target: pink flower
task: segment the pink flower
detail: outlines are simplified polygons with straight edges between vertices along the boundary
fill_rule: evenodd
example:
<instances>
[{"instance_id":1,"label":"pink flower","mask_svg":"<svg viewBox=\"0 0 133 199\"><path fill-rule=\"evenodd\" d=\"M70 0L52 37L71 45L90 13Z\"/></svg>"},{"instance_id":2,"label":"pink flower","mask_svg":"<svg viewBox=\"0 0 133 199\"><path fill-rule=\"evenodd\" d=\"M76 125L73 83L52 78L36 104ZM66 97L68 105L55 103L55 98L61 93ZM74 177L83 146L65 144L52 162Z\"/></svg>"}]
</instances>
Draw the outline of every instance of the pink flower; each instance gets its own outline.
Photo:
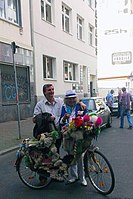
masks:
<instances>
[{"instance_id":1,"label":"pink flower","mask_svg":"<svg viewBox=\"0 0 133 199\"><path fill-rule=\"evenodd\" d=\"M103 122L102 118L100 117L99 116L95 122L95 126L100 126Z\"/></svg>"},{"instance_id":2,"label":"pink flower","mask_svg":"<svg viewBox=\"0 0 133 199\"><path fill-rule=\"evenodd\" d=\"M90 121L90 116L88 115L84 115L83 118L84 122L86 122Z\"/></svg>"}]
</instances>

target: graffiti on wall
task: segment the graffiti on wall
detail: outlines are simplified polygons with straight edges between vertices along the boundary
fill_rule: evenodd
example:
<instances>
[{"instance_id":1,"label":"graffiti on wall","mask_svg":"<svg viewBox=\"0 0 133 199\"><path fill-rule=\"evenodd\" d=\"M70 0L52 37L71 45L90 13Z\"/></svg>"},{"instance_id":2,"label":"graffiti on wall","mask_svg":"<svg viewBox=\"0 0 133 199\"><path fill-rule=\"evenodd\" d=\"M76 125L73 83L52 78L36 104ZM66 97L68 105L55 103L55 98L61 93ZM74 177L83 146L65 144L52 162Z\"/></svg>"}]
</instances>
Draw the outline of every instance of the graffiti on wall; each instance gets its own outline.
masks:
<instances>
[{"instance_id":1,"label":"graffiti on wall","mask_svg":"<svg viewBox=\"0 0 133 199\"><path fill-rule=\"evenodd\" d=\"M1 80L2 98L2 102L5 103L15 103L16 101L16 92L15 77L13 67L14 66L0 65L1 73ZM18 86L19 100L21 102L29 102L30 100L30 87L29 72L29 68L27 67L17 67L17 82Z\"/></svg>"}]
</instances>

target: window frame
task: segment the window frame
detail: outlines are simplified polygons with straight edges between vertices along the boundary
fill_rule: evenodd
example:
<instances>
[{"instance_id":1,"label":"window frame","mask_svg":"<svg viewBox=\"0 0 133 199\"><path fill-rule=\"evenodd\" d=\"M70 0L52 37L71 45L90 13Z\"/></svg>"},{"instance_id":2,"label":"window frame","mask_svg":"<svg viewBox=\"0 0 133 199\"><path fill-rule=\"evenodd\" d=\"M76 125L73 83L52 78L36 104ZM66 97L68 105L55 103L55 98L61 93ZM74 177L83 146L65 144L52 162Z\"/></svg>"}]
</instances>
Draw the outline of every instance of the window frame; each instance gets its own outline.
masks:
<instances>
[{"instance_id":1,"label":"window frame","mask_svg":"<svg viewBox=\"0 0 133 199\"><path fill-rule=\"evenodd\" d=\"M8 1L10 0L3 0L3 10L1 6L0 13L0 19L2 19L10 22L11 23L16 24L20 26L22 26L21 17L21 5L20 0L15 0L17 1L12 0ZM2 4L1 5L2 7Z\"/></svg>"},{"instance_id":2,"label":"window frame","mask_svg":"<svg viewBox=\"0 0 133 199\"><path fill-rule=\"evenodd\" d=\"M46 79L55 79L56 77L56 58L45 55L43 55L43 78Z\"/></svg>"},{"instance_id":3,"label":"window frame","mask_svg":"<svg viewBox=\"0 0 133 199\"><path fill-rule=\"evenodd\" d=\"M77 39L84 41L83 40L84 35L83 37L84 30L84 19L78 15L77 16ZM81 22L81 23L80 24L80 22Z\"/></svg>"},{"instance_id":4,"label":"window frame","mask_svg":"<svg viewBox=\"0 0 133 199\"><path fill-rule=\"evenodd\" d=\"M93 9L94 10L96 6L96 0L88 0L88 3L89 7Z\"/></svg>"},{"instance_id":5,"label":"window frame","mask_svg":"<svg viewBox=\"0 0 133 199\"><path fill-rule=\"evenodd\" d=\"M47 22L53 24L53 2L54 4L53 0L41 0L41 18L45 20Z\"/></svg>"},{"instance_id":6,"label":"window frame","mask_svg":"<svg viewBox=\"0 0 133 199\"><path fill-rule=\"evenodd\" d=\"M71 31L71 8L70 8L66 5L63 3L62 4L62 30L68 33L72 32ZM69 13L67 15L66 11L66 9Z\"/></svg>"},{"instance_id":7,"label":"window frame","mask_svg":"<svg viewBox=\"0 0 133 199\"><path fill-rule=\"evenodd\" d=\"M77 77L78 64L72 63L73 62L63 61L63 68L64 74L63 72L64 76L64 81L74 81L74 82L78 80L76 79Z\"/></svg>"},{"instance_id":8,"label":"window frame","mask_svg":"<svg viewBox=\"0 0 133 199\"><path fill-rule=\"evenodd\" d=\"M89 22L89 29L88 33L89 39L88 37L89 41L89 45L93 47L94 45L94 26L92 26Z\"/></svg>"}]
</instances>

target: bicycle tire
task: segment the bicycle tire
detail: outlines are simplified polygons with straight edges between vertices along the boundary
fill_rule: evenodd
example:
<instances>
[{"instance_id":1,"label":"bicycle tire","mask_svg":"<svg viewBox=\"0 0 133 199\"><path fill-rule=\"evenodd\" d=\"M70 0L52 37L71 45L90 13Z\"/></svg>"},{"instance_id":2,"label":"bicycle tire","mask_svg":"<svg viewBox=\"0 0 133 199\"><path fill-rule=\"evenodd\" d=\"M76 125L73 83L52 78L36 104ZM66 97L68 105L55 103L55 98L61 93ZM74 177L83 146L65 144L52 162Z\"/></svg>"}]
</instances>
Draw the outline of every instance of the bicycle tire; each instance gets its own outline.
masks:
<instances>
[{"instance_id":1,"label":"bicycle tire","mask_svg":"<svg viewBox=\"0 0 133 199\"><path fill-rule=\"evenodd\" d=\"M19 159L17 173L18 171L18 174L22 182L27 186L33 189L41 189L49 185L51 181L52 180L50 176L48 176L42 177L38 171L38 169L33 169L32 163L28 163L28 165L25 160L25 157L28 157L28 155L25 155L23 156ZM43 183L42 181L43 179Z\"/></svg>"},{"instance_id":2,"label":"bicycle tire","mask_svg":"<svg viewBox=\"0 0 133 199\"><path fill-rule=\"evenodd\" d=\"M94 188L99 192L104 195L108 195L109 194L113 191L115 184L115 179L113 170L111 165L107 158L102 154L99 150L91 151L88 150L85 155L84 163L85 165L85 172Z\"/></svg>"}]
</instances>

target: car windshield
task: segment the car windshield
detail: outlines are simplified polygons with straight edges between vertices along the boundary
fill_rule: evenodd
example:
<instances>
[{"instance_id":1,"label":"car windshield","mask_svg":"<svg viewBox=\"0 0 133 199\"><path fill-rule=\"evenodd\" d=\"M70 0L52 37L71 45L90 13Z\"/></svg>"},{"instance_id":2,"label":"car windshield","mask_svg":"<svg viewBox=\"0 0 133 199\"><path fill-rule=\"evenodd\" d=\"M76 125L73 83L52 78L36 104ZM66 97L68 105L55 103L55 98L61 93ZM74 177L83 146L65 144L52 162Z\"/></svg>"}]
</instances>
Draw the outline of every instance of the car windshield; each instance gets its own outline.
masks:
<instances>
[{"instance_id":1,"label":"car windshield","mask_svg":"<svg viewBox=\"0 0 133 199\"><path fill-rule=\"evenodd\" d=\"M105 107L104 103L102 99L99 98L95 100L96 106L98 111L100 108L102 109L106 108Z\"/></svg>"},{"instance_id":2,"label":"car windshield","mask_svg":"<svg viewBox=\"0 0 133 199\"><path fill-rule=\"evenodd\" d=\"M85 105L86 103L87 108L89 111L93 111L97 109L96 108L95 103L93 99L82 99L82 101Z\"/></svg>"}]
</instances>

